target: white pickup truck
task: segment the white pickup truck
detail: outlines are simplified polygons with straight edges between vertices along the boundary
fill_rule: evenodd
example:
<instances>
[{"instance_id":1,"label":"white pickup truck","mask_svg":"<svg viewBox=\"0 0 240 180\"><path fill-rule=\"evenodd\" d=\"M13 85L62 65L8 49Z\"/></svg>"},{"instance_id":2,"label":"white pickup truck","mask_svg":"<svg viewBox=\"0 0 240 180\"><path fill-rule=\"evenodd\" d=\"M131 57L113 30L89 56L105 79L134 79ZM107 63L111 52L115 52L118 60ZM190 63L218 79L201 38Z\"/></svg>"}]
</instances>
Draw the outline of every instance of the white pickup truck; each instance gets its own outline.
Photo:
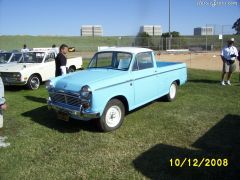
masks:
<instances>
[{"instance_id":1,"label":"white pickup truck","mask_svg":"<svg viewBox=\"0 0 240 180\"><path fill-rule=\"evenodd\" d=\"M19 62L10 66L4 67L0 67L0 75L2 79L5 86L10 85L27 85L30 90L38 89L42 81L43 82L48 80L51 78L55 77L55 63L56 51L55 49L45 48L35 48L31 51L25 54L24 55L23 59ZM77 69L81 69L82 67L82 57L75 57L77 58L73 58L67 59L67 67L69 71L69 72L73 72Z\"/></svg>"}]
</instances>

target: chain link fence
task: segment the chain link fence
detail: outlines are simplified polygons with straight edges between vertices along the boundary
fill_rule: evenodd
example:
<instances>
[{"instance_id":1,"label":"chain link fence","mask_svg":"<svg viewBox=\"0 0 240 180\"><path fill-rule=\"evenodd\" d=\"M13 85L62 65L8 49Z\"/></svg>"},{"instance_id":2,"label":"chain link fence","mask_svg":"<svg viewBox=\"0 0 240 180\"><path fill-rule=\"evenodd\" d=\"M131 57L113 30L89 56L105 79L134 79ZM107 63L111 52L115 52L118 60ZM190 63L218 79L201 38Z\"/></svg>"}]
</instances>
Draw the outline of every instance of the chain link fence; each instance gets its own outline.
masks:
<instances>
[{"instance_id":1,"label":"chain link fence","mask_svg":"<svg viewBox=\"0 0 240 180\"><path fill-rule=\"evenodd\" d=\"M149 48L160 51L163 51L168 50L169 44L170 42L171 44L171 49L177 49L175 50L184 49L188 49L191 51L219 51L227 42L231 37L235 38L235 44L239 49L240 47L240 36L234 35L226 35L222 36L222 39L219 39L219 36L215 35L209 35L207 36L190 36L166 38L160 37L139 38L133 37L128 37L122 38L118 40L117 46L135 46ZM143 43L138 43L136 42L141 42Z\"/></svg>"},{"instance_id":2,"label":"chain link fence","mask_svg":"<svg viewBox=\"0 0 240 180\"><path fill-rule=\"evenodd\" d=\"M226 43L231 37L235 38L235 44L239 49L240 47L240 36L234 35L235 32L231 25L229 25L205 24L205 28L207 28L211 27L213 31L209 34L204 35L200 36L193 36L169 37L166 38L162 37L145 37L141 38L137 37L120 37L119 36L117 45L120 46L137 46L149 48L160 51L168 50L169 48L178 50L181 49L188 49L191 51L219 51Z\"/></svg>"}]
</instances>

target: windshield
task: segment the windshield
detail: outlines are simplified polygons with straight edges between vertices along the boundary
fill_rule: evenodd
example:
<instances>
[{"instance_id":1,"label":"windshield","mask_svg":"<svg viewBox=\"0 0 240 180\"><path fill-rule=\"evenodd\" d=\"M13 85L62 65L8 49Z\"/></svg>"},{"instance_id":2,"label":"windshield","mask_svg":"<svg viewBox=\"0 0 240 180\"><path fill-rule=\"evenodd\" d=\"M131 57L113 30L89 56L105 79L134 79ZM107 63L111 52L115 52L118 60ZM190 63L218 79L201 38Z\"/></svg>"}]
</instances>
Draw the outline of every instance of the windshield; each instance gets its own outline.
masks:
<instances>
[{"instance_id":1,"label":"windshield","mask_svg":"<svg viewBox=\"0 0 240 180\"><path fill-rule=\"evenodd\" d=\"M43 60L45 55L45 52L29 52L27 53L23 53L23 57L21 61L18 63L42 63Z\"/></svg>"},{"instance_id":2,"label":"windshield","mask_svg":"<svg viewBox=\"0 0 240 180\"><path fill-rule=\"evenodd\" d=\"M10 62L16 62L20 61L23 55L20 53L16 54L13 54L13 57L12 57Z\"/></svg>"},{"instance_id":3,"label":"windshield","mask_svg":"<svg viewBox=\"0 0 240 180\"><path fill-rule=\"evenodd\" d=\"M13 53L0 53L0 62L1 64L6 63L8 63L9 60L12 54Z\"/></svg>"},{"instance_id":4,"label":"windshield","mask_svg":"<svg viewBox=\"0 0 240 180\"><path fill-rule=\"evenodd\" d=\"M122 52L99 52L101 53L96 53L94 57L92 59L89 65L89 68L103 68L110 69L123 70L127 71L131 62L132 56L130 53Z\"/></svg>"}]
</instances>

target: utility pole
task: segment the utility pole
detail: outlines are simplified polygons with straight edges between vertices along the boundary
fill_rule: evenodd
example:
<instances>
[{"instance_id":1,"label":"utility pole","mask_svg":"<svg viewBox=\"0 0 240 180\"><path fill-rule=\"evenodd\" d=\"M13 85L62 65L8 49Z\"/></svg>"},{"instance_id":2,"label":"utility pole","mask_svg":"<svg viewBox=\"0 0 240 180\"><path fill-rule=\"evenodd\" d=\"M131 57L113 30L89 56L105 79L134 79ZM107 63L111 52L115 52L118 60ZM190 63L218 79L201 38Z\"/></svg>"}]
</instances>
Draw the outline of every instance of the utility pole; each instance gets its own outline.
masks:
<instances>
[{"instance_id":1,"label":"utility pole","mask_svg":"<svg viewBox=\"0 0 240 180\"><path fill-rule=\"evenodd\" d=\"M221 31L222 35L221 44L221 48L223 48L223 36L224 26L222 24L222 30L221 28L222 33Z\"/></svg>"},{"instance_id":2,"label":"utility pole","mask_svg":"<svg viewBox=\"0 0 240 180\"><path fill-rule=\"evenodd\" d=\"M169 49L171 49L171 37L172 39L171 30L171 0L169 0L169 43L168 41L169 45Z\"/></svg>"},{"instance_id":3,"label":"utility pole","mask_svg":"<svg viewBox=\"0 0 240 180\"><path fill-rule=\"evenodd\" d=\"M206 40L205 44L206 42L205 46L205 50L207 53L208 47L208 39L207 35L209 34L207 34L208 30L208 25L206 23L205 32L206 38Z\"/></svg>"}]
</instances>

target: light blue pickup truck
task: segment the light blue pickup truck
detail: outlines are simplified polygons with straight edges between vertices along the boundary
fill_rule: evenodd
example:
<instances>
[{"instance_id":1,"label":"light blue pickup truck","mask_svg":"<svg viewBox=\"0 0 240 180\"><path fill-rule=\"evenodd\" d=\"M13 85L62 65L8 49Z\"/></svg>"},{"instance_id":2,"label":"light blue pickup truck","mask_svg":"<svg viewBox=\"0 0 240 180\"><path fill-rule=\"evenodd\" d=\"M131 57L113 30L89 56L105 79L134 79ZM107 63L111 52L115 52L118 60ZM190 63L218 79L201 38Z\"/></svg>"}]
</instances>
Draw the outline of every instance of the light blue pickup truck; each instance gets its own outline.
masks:
<instances>
[{"instance_id":1,"label":"light blue pickup truck","mask_svg":"<svg viewBox=\"0 0 240 180\"><path fill-rule=\"evenodd\" d=\"M163 96L169 101L171 101L175 99L177 91L177 86L184 84L187 80L187 73L186 64L184 63L160 62L155 60L154 50L143 48L125 47L123 48L110 48L102 50L96 53L91 60L87 69L55 78L47 82L46 87L49 93L48 104L49 109L56 111L59 119L67 121L71 118L82 120L98 119L101 130L106 132L114 130L118 128L122 125L124 119L125 113Z\"/></svg>"}]
</instances>

